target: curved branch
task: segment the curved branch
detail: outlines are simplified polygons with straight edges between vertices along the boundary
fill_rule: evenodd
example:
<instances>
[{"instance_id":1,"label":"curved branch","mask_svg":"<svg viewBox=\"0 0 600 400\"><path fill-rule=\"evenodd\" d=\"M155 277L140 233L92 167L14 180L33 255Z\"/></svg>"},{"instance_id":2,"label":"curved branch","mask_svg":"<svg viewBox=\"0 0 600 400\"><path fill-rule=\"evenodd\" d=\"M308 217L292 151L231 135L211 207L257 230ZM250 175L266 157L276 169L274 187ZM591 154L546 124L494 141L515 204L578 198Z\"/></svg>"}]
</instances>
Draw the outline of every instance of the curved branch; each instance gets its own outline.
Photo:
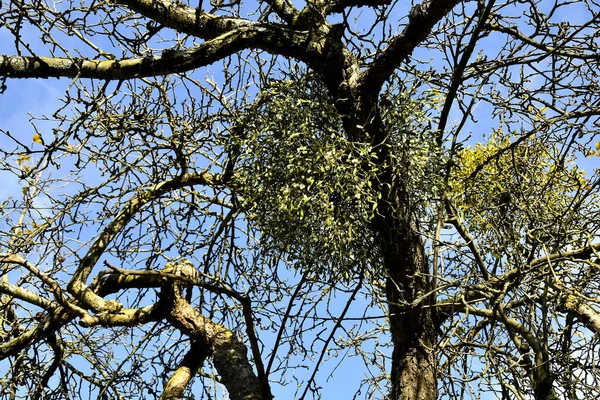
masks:
<instances>
[{"instance_id":1,"label":"curved branch","mask_svg":"<svg viewBox=\"0 0 600 400\"><path fill-rule=\"evenodd\" d=\"M47 78L52 77L93 78L109 80L120 80L163 75L184 72L206 66L242 50L252 48L261 48L274 53L302 59L304 44L308 39L307 33L289 31L282 28L266 27L243 27L224 34L190 49L180 51L164 52L162 56L151 56L147 57L117 60L88 60L80 58L60 58L25 56L16 56L0 55L0 75L12 78Z\"/></svg>"},{"instance_id":2,"label":"curved branch","mask_svg":"<svg viewBox=\"0 0 600 400\"><path fill-rule=\"evenodd\" d=\"M195 285L208 290L214 293L224 294L238 301L242 306L244 319L246 324L246 330L255 362L259 382L261 383L261 387L263 398L268 399L272 398L268 384L268 377L261 359L259 345L259 341L256 335L253 318L251 300L247 297L227 287L222 287L202 282L196 279L189 279L177 274L169 273L162 271L146 271L126 270L112 267L117 273L102 274L90 285L90 289L95 293L103 297L121 290L131 288L140 288L159 287L163 285L165 278L172 279ZM126 314L128 310L124 310L119 315ZM101 321L105 324L110 325L112 321L108 323ZM116 319L113 315L109 319Z\"/></svg>"},{"instance_id":3,"label":"curved branch","mask_svg":"<svg viewBox=\"0 0 600 400\"><path fill-rule=\"evenodd\" d=\"M571 294L569 294L561 298L561 305L568 311L576 315L582 323L596 335L600 337L600 314L586 303L584 299L582 299L578 296Z\"/></svg>"},{"instance_id":4,"label":"curved branch","mask_svg":"<svg viewBox=\"0 0 600 400\"><path fill-rule=\"evenodd\" d=\"M196 310L179 295L175 295L172 304L167 305L169 310L168 319L174 326L193 339L205 343L210 347L213 358L213 363L221 378L221 382L227 389L232 400L262 400L260 380L257 378L247 357L247 349L235 336L229 329L212 321Z\"/></svg>"},{"instance_id":5,"label":"curved branch","mask_svg":"<svg viewBox=\"0 0 600 400\"><path fill-rule=\"evenodd\" d=\"M159 400L168 400L179 399L183 397L185 388L190 382L209 355L205 344L195 341L191 345L190 349L167 382L163 392Z\"/></svg>"},{"instance_id":6,"label":"curved branch","mask_svg":"<svg viewBox=\"0 0 600 400\"><path fill-rule=\"evenodd\" d=\"M376 57L368 68L363 74L362 81L363 86L372 89L376 88L379 89L382 85L400 65L429 34L434 26L458 4L461 0L427 0L422 3L414 6L410 11L408 24L402 33L392 38L389 45Z\"/></svg>"},{"instance_id":7,"label":"curved branch","mask_svg":"<svg viewBox=\"0 0 600 400\"><path fill-rule=\"evenodd\" d=\"M85 283L95 265L113 239L117 236L135 214L141 210L144 205L170 191L188 186L197 185L219 186L225 183L223 176L206 172L202 173L186 174L154 185L130 199L114 219L99 235L81 261L79 266L68 285L68 290L87 307L98 313L107 310L108 306L107 302L87 287Z\"/></svg>"}]
</instances>

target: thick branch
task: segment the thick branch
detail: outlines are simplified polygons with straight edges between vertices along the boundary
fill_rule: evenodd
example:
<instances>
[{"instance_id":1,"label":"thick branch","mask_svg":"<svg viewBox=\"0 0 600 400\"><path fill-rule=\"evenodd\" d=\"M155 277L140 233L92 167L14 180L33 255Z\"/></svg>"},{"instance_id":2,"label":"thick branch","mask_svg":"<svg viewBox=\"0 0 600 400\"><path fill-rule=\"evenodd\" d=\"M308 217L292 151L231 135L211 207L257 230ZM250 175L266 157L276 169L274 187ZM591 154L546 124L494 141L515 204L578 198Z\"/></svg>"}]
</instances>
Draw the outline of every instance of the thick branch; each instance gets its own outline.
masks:
<instances>
[{"instance_id":1,"label":"thick branch","mask_svg":"<svg viewBox=\"0 0 600 400\"><path fill-rule=\"evenodd\" d=\"M336 1L328 1L326 10L327 14L338 13L343 12L346 8L355 7L363 7L367 6L372 7L383 5L388 5L393 2L390 0L338 0Z\"/></svg>"},{"instance_id":2,"label":"thick branch","mask_svg":"<svg viewBox=\"0 0 600 400\"><path fill-rule=\"evenodd\" d=\"M579 259L579 260L588 259L593 255L600 252L600 242L592 245L572 250L571 251L559 252L544 256L534 260L530 264L530 268L535 268L544 264L557 262L561 261Z\"/></svg>"},{"instance_id":3,"label":"thick branch","mask_svg":"<svg viewBox=\"0 0 600 400\"><path fill-rule=\"evenodd\" d=\"M564 296L561 300L561 305L570 312L578 316L582 323L596 335L600 336L600 314L591 307L586 304L585 300L571 294Z\"/></svg>"},{"instance_id":4,"label":"thick branch","mask_svg":"<svg viewBox=\"0 0 600 400\"><path fill-rule=\"evenodd\" d=\"M181 399L184 395L185 388L190 382L204 362L208 356L207 347L205 343L193 342L190 349L167 382L160 400L168 400Z\"/></svg>"},{"instance_id":5,"label":"thick branch","mask_svg":"<svg viewBox=\"0 0 600 400\"><path fill-rule=\"evenodd\" d=\"M243 313L246 326L246 330L255 362L259 380L261 383L263 398L270 399L271 397L264 366L260 357L259 342L255 332L252 311L251 300L229 288L217 286L194 279L187 279L180 275L172 273L167 273L163 271L147 271L125 270L112 267L117 273L102 274L89 287L97 294L103 296L114 293L120 290L131 288L139 288L158 287L163 286L165 282L165 278L172 279L181 283L192 284L203 288L215 293L226 295L239 301L243 308Z\"/></svg>"},{"instance_id":6,"label":"thick branch","mask_svg":"<svg viewBox=\"0 0 600 400\"><path fill-rule=\"evenodd\" d=\"M93 78L109 80L119 80L162 75L184 72L208 65L244 49L255 48L262 48L277 54L300 58L302 43L308 39L307 34L287 31L281 28L245 27L224 34L190 49L175 52L164 52L162 56L158 56L117 60L88 60L77 58L62 58L14 56L0 55L0 76L15 78L47 78L52 77Z\"/></svg>"},{"instance_id":7,"label":"thick branch","mask_svg":"<svg viewBox=\"0 0 600 400\"><path fill-rule=\"evenodd\" d=\"M260 23L241 18L232 18L212 15L197 9L186 6L183 2L167 0L117 0L116 3L123 6L165 26L190 35L205 39L212 39L237 29L243 28L254 27L261 25Z\"/></svg>"},{"instance_id":8,"label":"thick branch","mask_svg":"<svg viewBox=\"0 0 600 400\"><path fill-rule=\"evenodd\" d=\"M135 196L126 204L114 219L100 234L81 261L68 286L69 291L89 308L97 312L101 312L107 309L107 302L87 287L85 283L93 268L108 246L136 213L140 211L145 204L158 198L169 191L198 184L212 186L218 186L224 184L222 176L208 173L201 173L197 174L188 174L156 184Z\"/></svg>"},{"instance_id":9,"label":"thick branch","mask_svg":"<svg viewBox=\"0 0 600 400\"><path fill-rule=\"evenodd\" d=\"M389 78L396 68L398 68L403 61L412 54L413 50L428 36L434 26L460 2L460 0L430 0L417 5L412 8L409 17L409 22L403 32L392 39L388 47L381 52L373 61L370 66L364 73L362 81L363 85L371 90L379 89L385 80Z\"/></svg>"},{"instance_id":10,"label":"thick branch","mask_svg":"<svg viewBox=\"0 0 600 400\"><path fill-rule=\"evenodd\" d=\"M51 313L43 317L39 324L9 341L0 344L0 360L19 353L32 344L46 337L49 333L57 330L75 318L64 310L60 306Z\"/></svg>"},{"instance_id":11,"label":"thick branch","mask_svg":"<svg viewBox=\"0 0 600 400\"><path fill-rule=\"evenodd\" d=\"M231 289L192 279L186 278L176 274L166 272L163 270L143 270L145 271L122 269L113 267L116 273L102 271L97 278L88 287L98 295L103 297L127 289L156 288L161 287L164 283L165 279L171 279L203 288L213 293L226 295L238 301L243 305L247 300L247 298ZM210 277L204 276L210 279L215 279Z\"/></svg>"},{"instance_id":12,"label":"thick branch","mask_svg":"<svg viewBox=\"0 0 600 400\"><path fill-rule=\"evenodd\" d=\"M0 292L8 295L11 297L16 298L37 306L47 310L53 310L58 308L58 304L40 296L36 293L27 289L22 288L0 280Z\"/></svg>"},{"instance_id":13,"label":"thick branch","mask_svg":"<svg viewBox=\"0 0 600 400\"><path fill-rule=\"evenodd\" d=\"M18 255L0 254L0 262L10 263L14 263L22 266L41 279L42 282L50 288L58 303L63 307L76 314L84 315L86 311L69 301L66 295L60 286L56 281L23 258Z\"/></svg>"},{"instance_id":14,"label":"thick branch","mask_svg":"<svg viewBox=\"0 0 600 400\"><path fill-rule=\"evenodd\" d=\"M292 25L294 20L298 17L299 11L289 2L285 0L264 0L265 3L269 5L282 20Z\"/></svg>"},{"instance_id":15,"label":"thick branch","mask_svg":"<svg viewBox=\"0 0 600 400\"><path fill-rule=\"evenodd\" d=\"M262 399L259 379L257 378L247 357L247 349L235 336L230 330L214 322L197 311L179 295L175 295L174 303L169 305L169 321L176 327L193 339L208 344L212 351L214 365L221 378L221 382L227 389L232 400L258 400Z\"/></svg>"}]
</instances>

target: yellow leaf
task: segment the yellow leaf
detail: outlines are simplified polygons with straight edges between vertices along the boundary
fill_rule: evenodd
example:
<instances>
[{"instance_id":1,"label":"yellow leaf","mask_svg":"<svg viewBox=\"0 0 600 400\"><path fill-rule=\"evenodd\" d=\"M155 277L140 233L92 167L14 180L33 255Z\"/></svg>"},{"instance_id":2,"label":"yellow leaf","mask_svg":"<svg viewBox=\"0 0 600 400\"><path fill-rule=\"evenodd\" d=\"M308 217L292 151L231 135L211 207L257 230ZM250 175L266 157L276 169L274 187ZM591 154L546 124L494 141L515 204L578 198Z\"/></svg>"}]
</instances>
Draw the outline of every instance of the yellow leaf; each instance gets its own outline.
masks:
<instances>
[{"instance_id":1,"label":"yellow leaf","mask_svg":"<svg viewBox=\"0 0 600 400\"><path fill-rule=\"evenodd\" d=\"M33 141L36 143L41 144L43 143L42 140L41 136L39 134L35 134L33 137Z\"/></svg>"},{"instance_id":2,"label":"yellow leaf","mask_svg":"<svg viewBox=\"0 0 600 400\"><path fill-rule=\"evenodd\" d=\"M598 143L597 141L595 145L596 149L596 150L600 151L600 141Z\"/></svg>"},{"instance_id":3,"label":"yellow leaf","mask_svg":"<svg viewBox=\"0 0 600 400\"><path fill-rule=\"evenodd\" d=\"M28 161L30 160L30 156L26 154L22 154L24 153L20 154L19 155L19 161Z\"/></svg>"}]
</instances>

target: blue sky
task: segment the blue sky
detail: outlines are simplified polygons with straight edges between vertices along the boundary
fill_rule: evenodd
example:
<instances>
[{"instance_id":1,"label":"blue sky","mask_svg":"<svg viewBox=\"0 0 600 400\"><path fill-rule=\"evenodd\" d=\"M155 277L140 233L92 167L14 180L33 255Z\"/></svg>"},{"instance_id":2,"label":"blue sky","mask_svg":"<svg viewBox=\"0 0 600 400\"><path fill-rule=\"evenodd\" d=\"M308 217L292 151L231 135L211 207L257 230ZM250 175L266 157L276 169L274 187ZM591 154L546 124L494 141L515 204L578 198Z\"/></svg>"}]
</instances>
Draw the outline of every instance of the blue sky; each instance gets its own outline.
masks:
<instances>
[{"instance_id":1,"label":"blue sky","mask_svg":"<svg viewBox=\"0 0 600 400\"><path fill-rule=\"evenodd\" d=\"M66 79L59 80L50 79L48 80L12 80L8 82L8 89L6 93L0 96L0 128L11 132L25 143L32 144L34 132L28 120L28 113L38 116L51 115L60 104L58 100L63 94L70 82ZM323 398L350 398L356 391L360 381L364 376L364 366L362 361L357 357L345 359L331 379L325 379L336 365L335 362L325 364L318 373L317 380L323 387ZM466 125L465 132L472 131L474 142L492 129L489 119L489 109L482 105L474 110L473 115L479 122ZM1 171L0 201L10 196L20 196L22 184L15 176ZM287 387L272 386L277 398L292 398L295 390L293 384ZM580 159L582 167L589 173L600 166L599 158ZM3 40L7 35L0 28L0 53L7 53L12 54L11 42ZM361 317L364 307L368 304L365 300L359 299L356 307L351 310L350 317ZM332 302L333 314L341 312L345 302L339 299ZM0 147L4 149L10 148L13 144L4 137L0 135ZM215 76L218 76L220 64L214 66L198 72L200 76L207 71L216 71ZM304 379L311 374L311 370L301 370L297 373ZM492 36L489 41L490 51L494 51L495 44ZM450 119L455 122L459 115L455 109ZM394 11L400 14L404 13L404 9L399 7ZM375 308L368 315L380 315ZM427 61L429 53L423 52L423 59ZM349 322L346 326L350 327L355 323ZM428 65L436 66L435 61ZM49 129L51 124L47 124L45 128ZM569 20L576 17L569 15ZM267 340L273 339L266 335Z\"/></svg>"}]
</instances>

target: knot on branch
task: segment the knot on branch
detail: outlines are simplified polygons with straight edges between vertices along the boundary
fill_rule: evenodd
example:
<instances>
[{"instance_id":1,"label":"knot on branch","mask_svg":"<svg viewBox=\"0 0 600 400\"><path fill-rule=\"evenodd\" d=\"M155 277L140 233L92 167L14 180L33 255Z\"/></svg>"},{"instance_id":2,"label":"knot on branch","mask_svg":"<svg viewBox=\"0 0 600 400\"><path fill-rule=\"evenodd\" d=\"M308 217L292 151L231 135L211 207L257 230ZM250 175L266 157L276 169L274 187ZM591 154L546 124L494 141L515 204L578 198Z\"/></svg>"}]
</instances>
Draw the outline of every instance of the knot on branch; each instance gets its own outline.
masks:
<instances>
[{"instance_id":1,"label":"knot on branch","mask_svg":"<svg viewBox=\"0 0 600 400\"><path fill-rule=\"evenodd\" d=\"M172 283L174 292L178 295L181 295L182 289L187 288L186 297L187 302L191 301L192 286L193 288L192 282L198 280L199 276L198 270L192 262L184 258L178 262L165 264L164 273L172 274L182 278L181 280L176 280Z\"/></svg>"},{"instance_id":2,"label":"knot on branch","mask_svg":"<svg viewBox=\"0 0 600 400\"><path fill-rule=\"evenodd\" d=\"M430 2L428 1L423 2L423 3L413 6L409 12L409 22L412 23L419 22L425 19Z\"/></svg>"}]
</instances>

